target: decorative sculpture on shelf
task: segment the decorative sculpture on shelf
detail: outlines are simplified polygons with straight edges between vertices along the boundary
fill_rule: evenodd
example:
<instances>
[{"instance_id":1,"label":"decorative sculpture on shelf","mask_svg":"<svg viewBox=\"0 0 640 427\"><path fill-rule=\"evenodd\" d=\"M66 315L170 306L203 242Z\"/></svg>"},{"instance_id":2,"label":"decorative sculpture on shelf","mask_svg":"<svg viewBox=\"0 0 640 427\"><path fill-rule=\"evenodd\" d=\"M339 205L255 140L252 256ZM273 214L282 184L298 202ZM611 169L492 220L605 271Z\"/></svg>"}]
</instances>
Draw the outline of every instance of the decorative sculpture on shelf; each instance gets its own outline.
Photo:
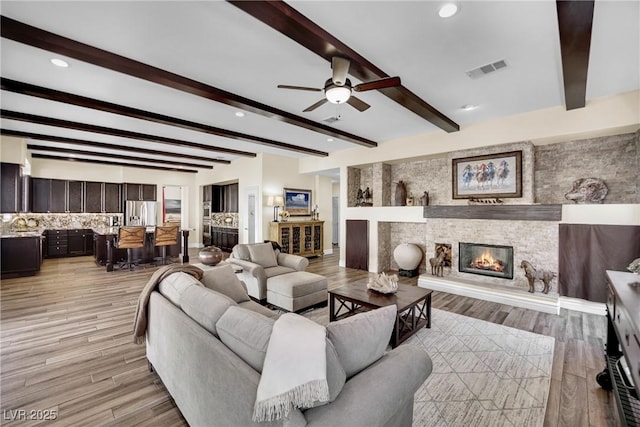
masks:
<instances>
[{"instance_id":1,"label":"decorative sculpture on shelf","mask_svg":"<svg viewBox=\"0 0 640 427\"><path fill-rule=\"evenodd\" d=\"M579 204L588 204L603 203L604 200L608 192L608 187L602 179L598 178L583 178L575 180L570 191L565 194L565 198Z\"/></svg>"},{"instance_id":2,"label":"decorative sculpture on shelf","mask_svg":"<svg viewBox=\"0 0 640 427\"><path fill-rule=\"evenodd\" d=\"M527 278L529 285L529 292L534 294L534 282L537 280L543 282L544 286L542 292L546 294L549 292L550 283L556 275L555 273L550 271L544 270L539 270L535 269L529 261L523 260L519 266L525 270L525 277Z\"/></svg>"},{"instance_id":3,"label":"decorative sculpture on shelf","mask_svg":"<svg viewBox=\"0 0 640 427\"><path fill-rule=\"evenodd\" d=\"M428 206L429 204L429 195L427 191L424 191L422 196L420 198L420 205L423 206Z\"/></svg>"},{"instance_id":4,"label":"decorative sculpture on shelf","mask_svg":"<svg viewBox=\"0 0 640 427\"><path fill-rule=\"evenodd\" d=\"M362 206L364 201L364 197L363 190L359 188L357 192L356 202L356 206Z\"/></svg>"},{"instance_id":5,"label":"decorative sculpture on shelf","mask_svg":"<svg viewBox=\"0 0 640 427\"><path fill-rule=\"evenodd\" d=\"M367 285L367 288L380 293L387 294L391 294L397 292L398 288L398 276L394 274L395 275L388 276L383 272L373 278L370 279Z\"/></svg>"},{"instance_id":6,"label":"decorative sculpture on shelf","mask_svg":"<svg viewBox=\"0 0 640 427\"><path fill-rule=\"evenodd\" d=\"M400 180L396 185L395 196L395 206L405 206L406 204L407 194L406 185L404 181Z\"/></svg>"},{"instance_id":7,"label":"decorative sculpture on shelf","mask_svg":"<svg viewBox=\"0 0 640 427\"><path fill-rule=\"evenodd\" d=\"M444 262L446 255L446 251L443 250L438 253L436 257L428 259L430 264L432 272L431 274L435 276L443 277Z\"/></svg>"},{"instance_id":8,"label":"decorative sculpture on shelf","mask_svg":"<svg viewBox=\"0 0 640 427\"><path fill-rule=\"evenodd\" d=\"M627 268L630 271L635 274L640 274L640 258L637 258L631 262Z\"/></svg>"}]
</instances>

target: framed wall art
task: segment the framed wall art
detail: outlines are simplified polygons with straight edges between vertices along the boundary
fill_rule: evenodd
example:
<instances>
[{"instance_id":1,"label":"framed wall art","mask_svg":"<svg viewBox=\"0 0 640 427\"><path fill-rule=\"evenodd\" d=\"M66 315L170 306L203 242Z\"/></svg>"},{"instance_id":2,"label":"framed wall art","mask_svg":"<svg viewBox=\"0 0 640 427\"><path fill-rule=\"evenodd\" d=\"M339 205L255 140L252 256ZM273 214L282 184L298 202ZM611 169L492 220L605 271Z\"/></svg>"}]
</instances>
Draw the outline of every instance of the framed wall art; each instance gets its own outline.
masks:
<instances>
[{"instance_id":1,"label":"framed wall art","mask_svg":"<svg viewBox=\"0 0 640 427\"><path fill-rule=\"evenodd\" d=\"M522 197L522 151L500 153L455 159L452 160L452 177L453 199L478 198L513 198Z\"/></svg>"},{"instance_id":2,"label":"framed wall art","mask_svg":"<svg viewBox=\"0 0 640 427\"><path fill-rule=\"evenodd\" d=\"M284 210L288 212L290 216L311 216L311 201L312 191L310 190L284 188Z\"/></svg>"}]
</instances>

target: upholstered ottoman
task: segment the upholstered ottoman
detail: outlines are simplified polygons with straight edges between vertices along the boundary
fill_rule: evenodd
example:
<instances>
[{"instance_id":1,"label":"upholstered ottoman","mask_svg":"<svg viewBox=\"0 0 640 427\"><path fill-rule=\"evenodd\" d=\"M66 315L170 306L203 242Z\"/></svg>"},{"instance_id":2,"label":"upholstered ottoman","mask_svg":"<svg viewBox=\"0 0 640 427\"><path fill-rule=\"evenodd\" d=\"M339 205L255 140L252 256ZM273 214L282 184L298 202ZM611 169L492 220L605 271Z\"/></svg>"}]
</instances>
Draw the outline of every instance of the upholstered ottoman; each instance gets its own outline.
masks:
<instances>
[{"instance_id":1,"label":"upholstered ottoman","mask_svg":"<svg viewBox=\"0 0 640 427\"><path fill-rule=\"evenodd\" d=\"M299 311L322 302L326 302L328 294L327 287L327 279L323 276L316 274L303 271L297 271L272 277L267 280L267 302L284 309L293 312Z\"/></svg>"}]
</instances>

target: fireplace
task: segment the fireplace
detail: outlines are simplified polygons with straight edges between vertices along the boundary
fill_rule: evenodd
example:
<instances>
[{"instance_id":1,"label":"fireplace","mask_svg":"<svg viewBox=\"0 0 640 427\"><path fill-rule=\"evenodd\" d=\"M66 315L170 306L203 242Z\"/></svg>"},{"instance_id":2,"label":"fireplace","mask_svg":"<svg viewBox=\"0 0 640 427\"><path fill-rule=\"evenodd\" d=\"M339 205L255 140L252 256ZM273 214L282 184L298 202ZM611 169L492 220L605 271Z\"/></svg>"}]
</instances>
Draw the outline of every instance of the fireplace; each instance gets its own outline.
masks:
<instances>
[{"instance_id":1,"label":"fireplace","mask_svg":"<svg viewBox=\"0 0 640 427\"><path fill-rule=\"evenodd\" d=\"M491 245L479 243L469 243L459 242L459 263L458 267L460 272L476 274L507 279L513 279L513 246L507 246Z\"/></svg>"}]
</instances>

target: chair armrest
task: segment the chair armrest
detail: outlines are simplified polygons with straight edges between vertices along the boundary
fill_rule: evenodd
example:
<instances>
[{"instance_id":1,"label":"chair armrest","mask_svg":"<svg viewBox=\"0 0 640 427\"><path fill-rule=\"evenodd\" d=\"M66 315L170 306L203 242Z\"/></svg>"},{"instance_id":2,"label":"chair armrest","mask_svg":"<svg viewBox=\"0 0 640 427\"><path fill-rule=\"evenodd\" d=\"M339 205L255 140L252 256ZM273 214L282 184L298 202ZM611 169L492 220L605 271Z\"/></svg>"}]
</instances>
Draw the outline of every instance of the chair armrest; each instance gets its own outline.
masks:
<instances>
[{"instance_id":1,"label":"chair armrest","mask_svg":"<svg viewBox=\"0 0 640 427\"><path fill-rule=\"evenodd\" d=\"M303 271L308 267L309 263L308 259L304 257L296 255L284 253L278 253L277 257L277 261L279 265L295 269L297 271Z\"/></svg>"},{"instance_id":2,"label":"chair armrest","mask_svg":"<svg viewBox=\"0 0 640 427\"><path fill-rule=\"evenodd\" d=\"M243 268L243 272L247 272L254 277L258 277L261 270L264 275L264 268L260 265L249 261L236 258L229 258L225 261L237 265Z\"/></svg>"}]
</instances>

